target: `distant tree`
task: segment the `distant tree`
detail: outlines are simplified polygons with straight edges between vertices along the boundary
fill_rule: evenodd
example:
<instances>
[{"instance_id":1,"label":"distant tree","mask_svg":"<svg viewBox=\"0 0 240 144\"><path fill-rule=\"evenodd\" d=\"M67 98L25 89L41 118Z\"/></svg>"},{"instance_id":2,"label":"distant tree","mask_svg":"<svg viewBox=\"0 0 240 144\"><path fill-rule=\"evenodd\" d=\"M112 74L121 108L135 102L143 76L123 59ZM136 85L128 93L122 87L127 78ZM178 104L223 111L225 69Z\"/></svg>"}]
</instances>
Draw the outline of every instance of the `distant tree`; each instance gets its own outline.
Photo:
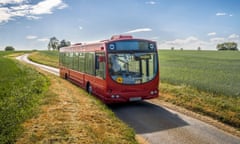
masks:
<instances>
[{"instance_id":1,"label":"distant tree","mask_svg":"<svg viewBox=\"0 0 240 144\"><path fill-rule=\"evenodd\" d=\"M199 46L197 50L200 51L201 51L201 47Z\"/></svg>"},{"instance_id":2,"label":"distant tree","mask_svg":"<svg viewBox=\"0 0 240 144\"><path fill-rule=\"evenodd\" d=\"M52 50L50 49L54 50L58 50L59 42L59 41L56 37L52 37L51 39L50 37L50 40L48 44L48 50Z\"/></svg>"},{"instance_id":3,"label":"distant tree","mask_svg":"<svg viewBox=\"0 0 240 144\"><path fill-rule=\"evenodd\" d=\"M180 48L181 51L183 51L183 48Z\"/></svg>"},{"instance_id":4,"label":"distant tree","mask_svg":"<svg viewBox=\"0 0 240 144\"><path fill-rule=\"evenodd\" d=\"M60 44L58 46L58 50L62 47L70 46L71 44L71 42L69 41L67 41L63 39L64 40L60 41Z\"/></svg>"},{"instance_id":5,"label":"distant tree","mask_svg":"<svg viewBox=\"0 0 240 144\"><path fill-rule=\"evenodd\" d=\"M5 51L14 51L16 49L12 46L6 46L5 49Z\"/></svg>"},{"instance_id":6,"label":"distant tree","mask_svg":"<svg viewBox=\"0 0 240 144\"><path fill-rule=\"evenodd\" d=\"M238 51L237 44L238 43L232 42L224 42L226 43L217 44L217 50L220 50L218 51L223 50L229 50Z\"/></svg>"},{"instance_id":7,"label":"distant tree","mask_svg":"<svg viewBox=\"0 0 240 144\"><path fill-rule=\"evenodd\" d=\"M171 47L171 50L174 50L174 47Z\"/></svg>"}]
</instances>

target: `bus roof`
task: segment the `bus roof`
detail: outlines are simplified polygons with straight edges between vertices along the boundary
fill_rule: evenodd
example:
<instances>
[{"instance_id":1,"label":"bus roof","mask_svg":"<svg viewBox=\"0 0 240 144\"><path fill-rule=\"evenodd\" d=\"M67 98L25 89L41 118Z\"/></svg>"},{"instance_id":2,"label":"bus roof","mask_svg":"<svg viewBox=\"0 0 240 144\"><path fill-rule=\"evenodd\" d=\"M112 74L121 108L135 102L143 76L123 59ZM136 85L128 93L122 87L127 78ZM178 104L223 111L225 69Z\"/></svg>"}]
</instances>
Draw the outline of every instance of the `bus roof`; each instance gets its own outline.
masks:
<instances>
[{"instance_id":1,"label":"bus roof","mask_svg":"<svg viewBox=\"0 0 240 144\"><path fill-rule=\"evenodd\" d=\"M130 35L115 35L111 37L111 40L115 40L124 39L130 39L134 38Z\"/></svg>"},{"instance_id":2,"label":"bus roof","mask_svg":"<svg viewBox=\"0 0 240 144\"><path fill-rule=\"evenodd\" d=\"M98 42L90 43L76 43L70 46L66 47L64 47L60 48L60 51L66 51L67 49L71 50L72 48L72 50L76 48L87 48L87 47L89 48L97 45L97 47L104 47L102 46L106 43L108 43L113 41L124 40L134 39L132 35L114 35L109 39L103 40Z\"/></svg>"}]
</instances>

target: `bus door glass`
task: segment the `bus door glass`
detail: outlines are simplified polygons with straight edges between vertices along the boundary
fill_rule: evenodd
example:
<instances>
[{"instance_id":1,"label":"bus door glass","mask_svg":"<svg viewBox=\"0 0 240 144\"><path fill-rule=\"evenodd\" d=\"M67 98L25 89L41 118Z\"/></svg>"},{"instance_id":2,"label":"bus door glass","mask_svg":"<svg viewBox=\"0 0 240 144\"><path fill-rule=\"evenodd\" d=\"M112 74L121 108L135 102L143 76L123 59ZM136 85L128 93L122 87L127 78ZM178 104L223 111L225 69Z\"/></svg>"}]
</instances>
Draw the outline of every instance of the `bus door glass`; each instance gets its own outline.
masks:
<instances>
[{"instance_id":1,"label":"bus door glass","mask_svg":"<svg viewBox=\"0 0 240 144\"><path fill-rule=\"evenodd\" d=\"M95 57L96 55L95 62L96 76L100 77L104 79L105 79L106 75L105 74L105 64L106 66L105 62L106 62L105 58L105 54L103 53L96 53Z\"/></svg>"}]
</instances>

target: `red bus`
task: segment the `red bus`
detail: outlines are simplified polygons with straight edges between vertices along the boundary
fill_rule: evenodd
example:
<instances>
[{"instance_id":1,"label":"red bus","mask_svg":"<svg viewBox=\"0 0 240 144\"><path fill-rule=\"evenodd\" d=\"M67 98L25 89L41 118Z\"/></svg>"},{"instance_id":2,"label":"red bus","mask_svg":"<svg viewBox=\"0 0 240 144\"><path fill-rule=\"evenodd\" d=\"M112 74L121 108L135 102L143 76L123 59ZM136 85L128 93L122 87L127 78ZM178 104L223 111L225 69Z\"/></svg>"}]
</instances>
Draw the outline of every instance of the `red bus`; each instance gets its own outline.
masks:
<instances>
[{"instance_id":1,"label":"red bus","mask_svg":"<svg viewBox=\"0 0 240 144\"><path fill-rule=\"evenodd\" d=\"M110 40L104 40L96 43L88 44L82 44L80 43L72 45L68 47L64 47L60 49L60 56L59 60L60 72L60 76L73 82L83 88L89 93L97 96L106 103L135 101L154 98L158 96L159 74L159 69L157 47L156 42L149 40L141 39L137 39L127 35L119 35L115 36L112 36Z\"/></svg>"}]
</instances>

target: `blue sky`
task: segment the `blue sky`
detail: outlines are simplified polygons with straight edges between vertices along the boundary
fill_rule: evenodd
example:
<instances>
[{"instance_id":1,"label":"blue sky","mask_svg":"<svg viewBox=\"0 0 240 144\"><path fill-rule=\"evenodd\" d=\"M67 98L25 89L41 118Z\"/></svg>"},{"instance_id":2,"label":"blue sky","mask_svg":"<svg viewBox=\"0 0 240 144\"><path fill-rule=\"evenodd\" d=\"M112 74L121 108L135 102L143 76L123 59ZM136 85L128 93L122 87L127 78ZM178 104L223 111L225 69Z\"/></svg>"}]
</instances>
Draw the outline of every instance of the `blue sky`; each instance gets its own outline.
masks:
<instances>
[{"instance_id":1,"label":"blue sky","mask_svg":"<svg viewBox=\"0 0 240 144\"><path fill-rule=\"evenodd\" d=\"M3 50L7 45L13 46L18 50L28 50L37 49L42 50L46 49L50 38L54 36L60 40L65 39L73 43L82 42L87 43L105 39L109 39L112 35L121 34L133 35L134 37L150 39L156 41L159 49L169 49L173 47L176 49L196 49L199 47L204 50L216 50L216 44L229 41L237 42L240 49L240 0L0 0L0 50Z\"/></svg>"}]
</instances>

